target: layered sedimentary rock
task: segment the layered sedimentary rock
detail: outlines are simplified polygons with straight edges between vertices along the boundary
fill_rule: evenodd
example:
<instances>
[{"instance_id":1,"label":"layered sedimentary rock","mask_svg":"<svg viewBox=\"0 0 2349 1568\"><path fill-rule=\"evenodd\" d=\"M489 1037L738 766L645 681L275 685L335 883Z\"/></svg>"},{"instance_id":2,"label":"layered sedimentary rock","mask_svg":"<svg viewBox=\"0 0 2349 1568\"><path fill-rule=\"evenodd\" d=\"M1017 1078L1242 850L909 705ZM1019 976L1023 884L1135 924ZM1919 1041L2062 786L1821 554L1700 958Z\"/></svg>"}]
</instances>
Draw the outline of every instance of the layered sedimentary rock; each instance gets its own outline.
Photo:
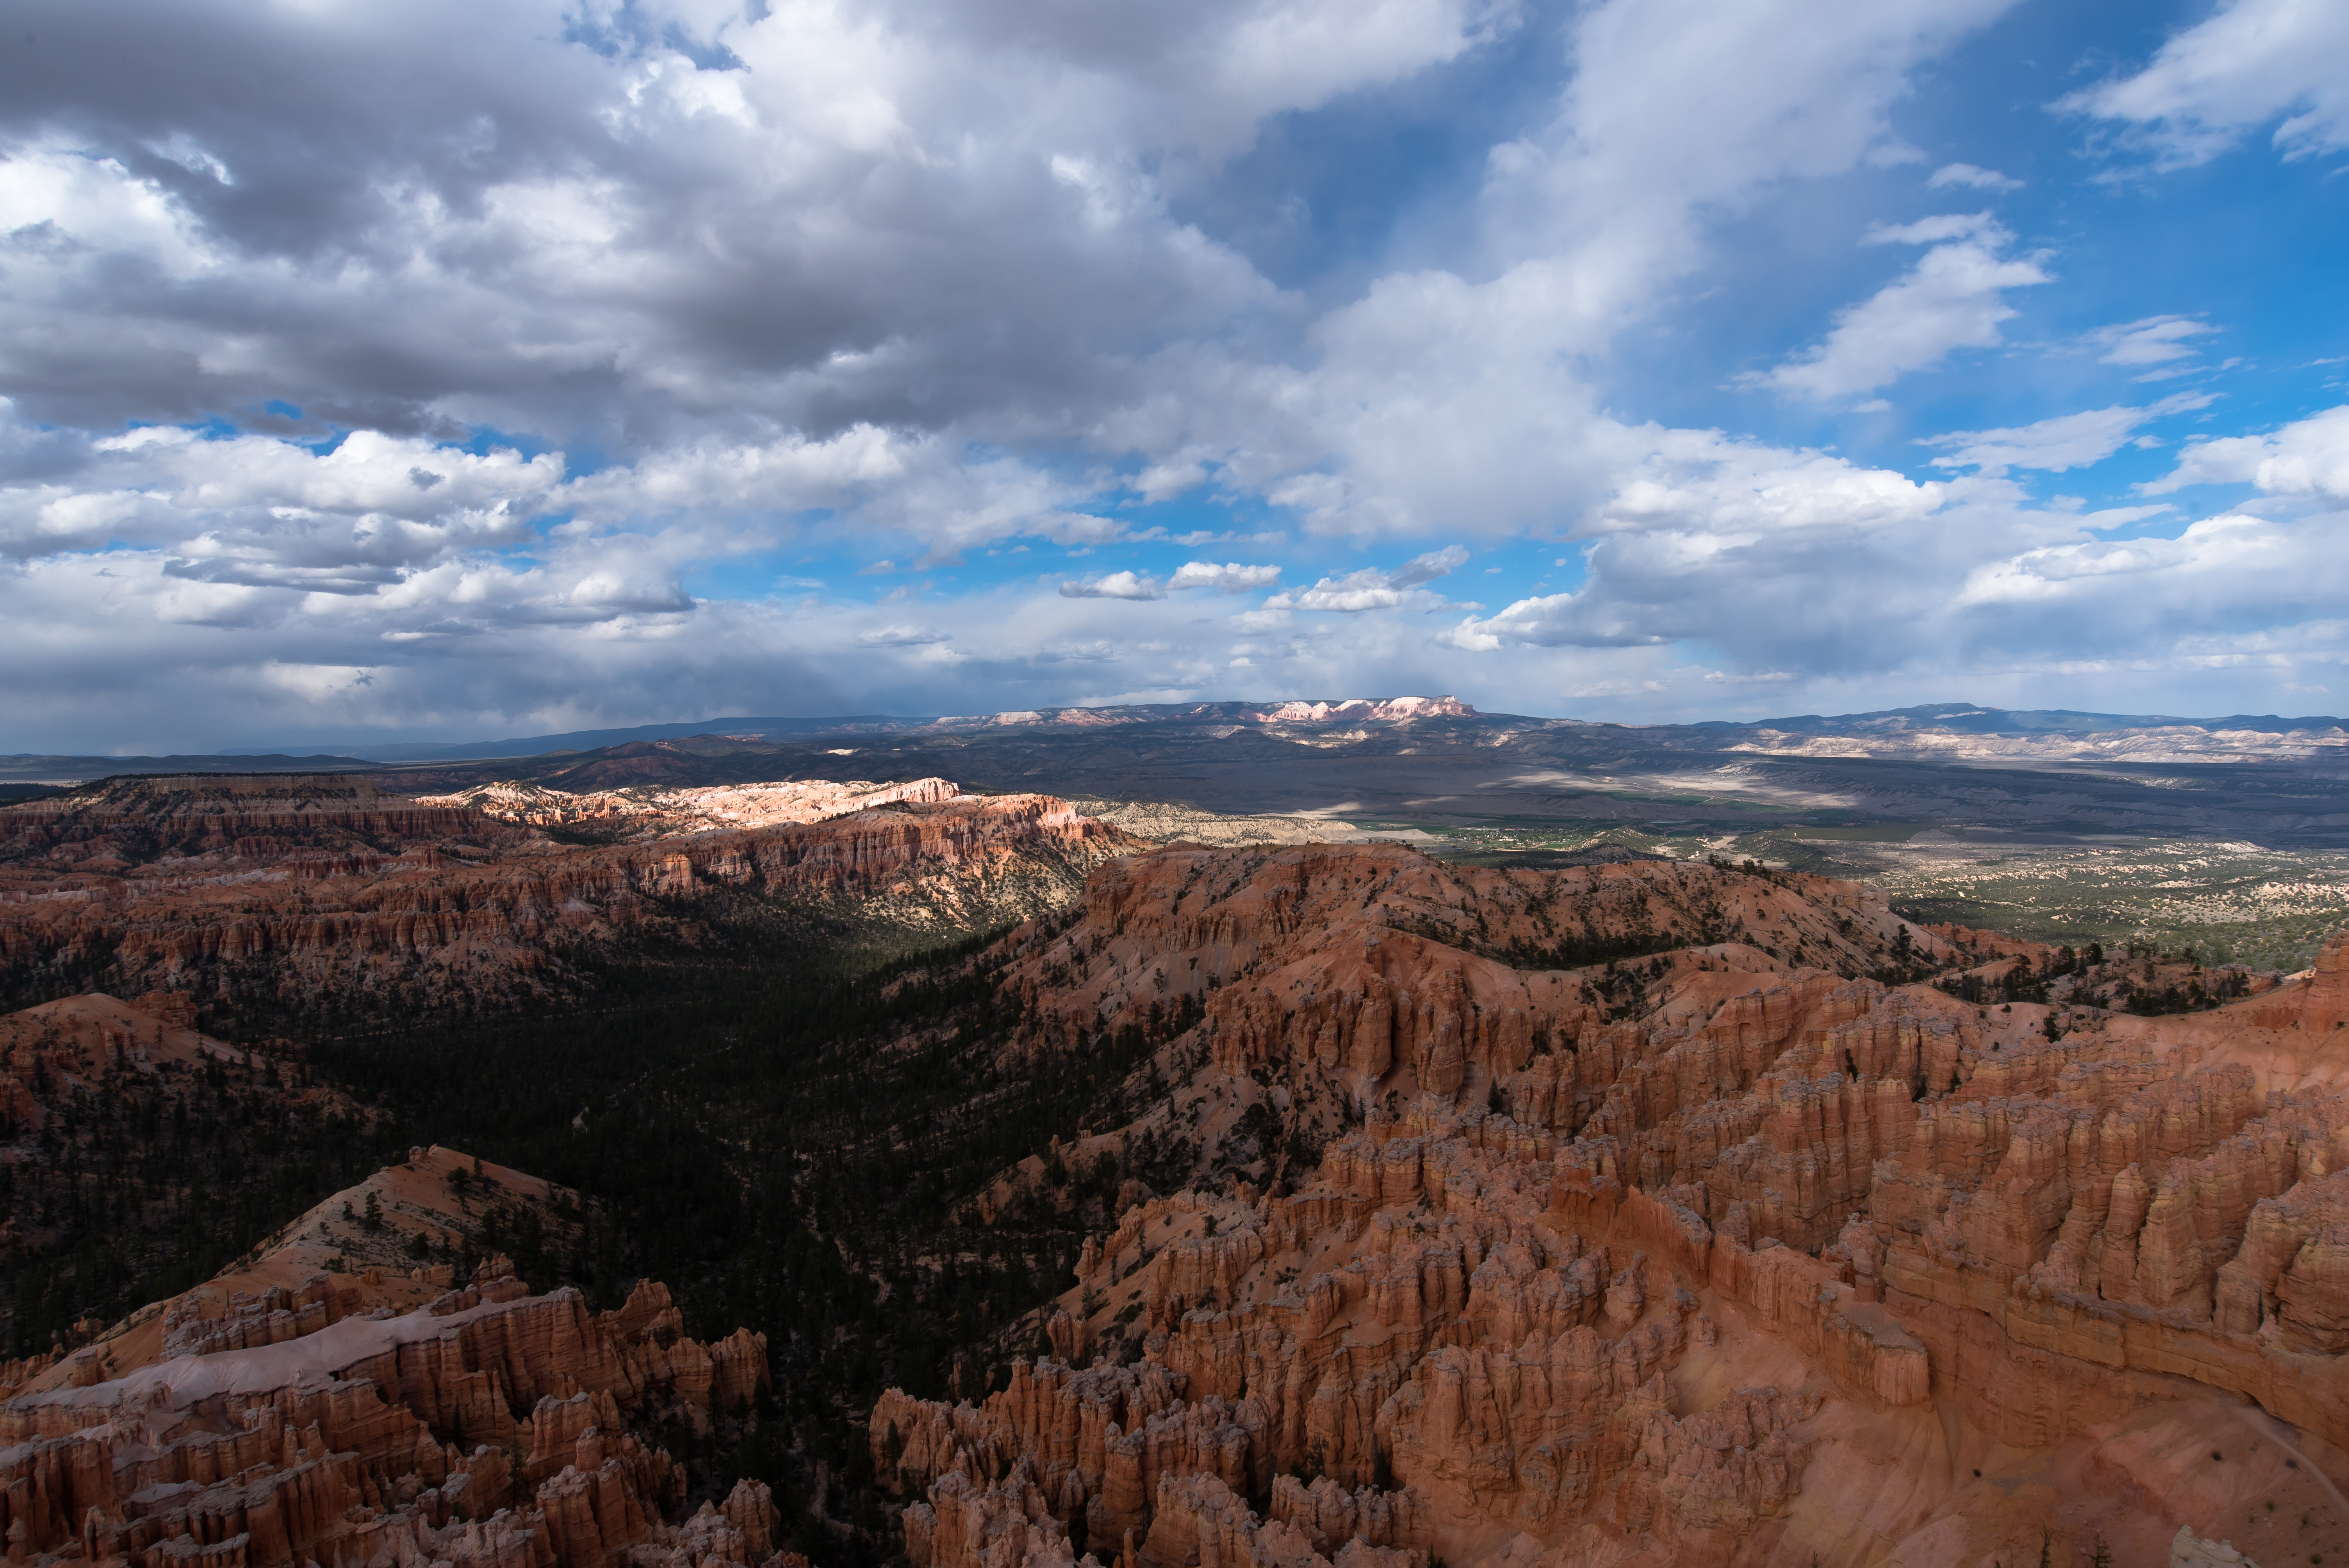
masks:
<instances>
[{"instance_id":1,"label":"layered sedimentary rock","mask_svg":"<svg viewBox=\"0 0 2349 1568\"><path fill-rule=\"evenodd\" d=\"M386 1310L401 1315L420 1306L440 1315L518 1293L499 1253L474 1244L492 1219L508 1234L528 1215L543 1238L564 1244L576 1239L581 1212L579 1195L533 1176L439 1145L409 1149L408 1158L331 1195L285 1223L238 1264L204 1284L130 1315L98 1342L108 1362L119 1374L178 1355L256 1346L302 1336L342 1317ZM485 1284L458 1289L456 1259L489 1250ZM646 1326L629 1316L639 1305L631 1301L617 1326L626 1337L641 1338ZM666 1292L653 1285L641 1299L667 1306ZM680 1329L673 1313L664 1326Z\"/></svg>"},{"instance_id":2,"label":"layered sedimentary rock","mask_svg":"<svg viewBox=\"0 0 2349 1568\"><path fill-rule=\"evenodd\" d=\"M498 781L444 795L416 797L418 806L443 806L481 812L502 820L542 828L603 829L617 836L657 836L666 833L809 824L897 802L932 803L958 797L960 789L947 779L930 778L897 784L812 780L694 788L641 787L614 790L566 791L522 781Z\"/></svg>"},{"instance_id":3,"label":"layered sedimentary rock","mask_svg":"<svg viewBox=\"0 0 2349 1568\"><path fill-rule=\"evenodd\" d=\"M681 909L713 889L843 894L909 921L983 923L1054 906L1093 862L1131 845L1124 836L1044 795L962 798L942 780L924 780L822 820L682 833L612 844L567 844L464 803L385 796L362 779L136 779L0 811L0 966L32 973L102 969L117 989L156 987L233 1000L241 989L292 993L327 985L420 987L427 997L453 980L505 994L539 985L569 945L605 941L647 921L678 924ZM759 817L766 787L751 786L741 810ZM694 810L711 821L730 808L703 798Z\"/></svg>"},{"instance_id":4,"label":"layered sedimentary rock","mask_svg":"<svg viewBox=\"0 0 2349 1568\"><path fill-rule=\"evenodd\" d=\"M1016 1365L1009 1387L956 1408L885 1396L872 1418L875 1462L908 1489L907 1548L921 1568L1120 1558L1150 1565L1375 1561L1391 1553L1547 1563L2034 1562L2043 1538L2165 1553L2180 1525L2252 1547L2269 1500L2323 1501L2323 1473L2349 1452L2349 1033L2331 1028L2346 950L2335 943L2311 976L2218 1011L2154 1020L1971 1006L1929 985L1868 978L1923 957L1967 966L1983 945L1919 932L1849 884L1653 864L1556 873L1456 872L1396 851L1333 848L1268 854L1172 851L1096 872L1081 919L1015 936L1010 980L1038 1037L1090 1037L1150 1016L1185 1022L1156 1062L1176 1088L1140 1126L1081 1138L1068 1156L1178 1133L1225 1151L1216 1184L1140 1202L1084 1249L1077 1284L1040 1328L1054 1354ZM2341 1550L2339 1518L2312 1509L2271 1526L2295 1552ZM1676 930L1715 941L1641 954L1627 939ZM1247 1158L1253 1143L1290 1151L1327 1132L1311 1163Z\"/></svg>"},{"instance_id":5,"label":"layered sedimentary rock","mask_svg":"<svg viewBox=\"0 0 2349 1568\"><path fill-rule=\"evenodd\" d=\"M768 1377L763 1337L744 1332L711 1346L683 1337L665 1290L647 1282L621 1311L596 1315L574 1290L531 1296L501 1258L466 1285L410 1312L354 1311L356 1292L322 1274L262 1310L206 1320L176 1314L167 1357L118 1377L92 1360L89 1375L0 1406L0 1531L13 1561L65 1556L150 1568L315 1563L328 1568L389 1563L516 1567L786 1565L771 1541L777 1514L765 1485L743 1480L723 1502L678 1519L686 1478L668 1455L628 1433L630 1419L694 1419L753 1396Z\"/></svg>"}]
</instances>

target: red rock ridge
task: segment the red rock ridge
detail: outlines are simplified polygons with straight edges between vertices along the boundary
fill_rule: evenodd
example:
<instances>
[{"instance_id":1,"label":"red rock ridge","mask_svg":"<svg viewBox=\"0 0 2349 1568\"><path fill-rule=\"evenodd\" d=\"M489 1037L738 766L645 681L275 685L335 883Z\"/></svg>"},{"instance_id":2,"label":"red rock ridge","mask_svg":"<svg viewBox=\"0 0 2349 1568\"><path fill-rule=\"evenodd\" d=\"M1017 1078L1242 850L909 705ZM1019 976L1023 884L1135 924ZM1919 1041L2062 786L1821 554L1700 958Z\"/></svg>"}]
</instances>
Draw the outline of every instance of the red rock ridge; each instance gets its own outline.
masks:
<instances>
[{"instance_id":1,"label":"red rock ridge","mask_svg":"<svg viewBox=\"0 0 2349 1568\"><path fill-rule=\"evenodd\" d=\"M193 1003L183 995L155 991L126 1003L102 994L69 998L0 1016L0 1128L45 1126L51 1114L51 1101L80 1092L100 1091L109 1068L149 1077L168 1067L197 1064L207 1058L242 1064L246 1053L196 1031Z\"/></svg>"},{"instance_id":2,"label":"red rock ridge","mask_svg":"<svg viewBox=\"0 0 2349 1568\"><path fill-rule=\"evenodd\" d=\"M340 1568L388 1561L522 1568L627 1563L665 1568L804 1568L804 1560L774 1552L775 1509L765 1485L743 1480L725 1503L670 1524L685 1480L669 1457L626 1432L623 1418L679 1411L693 1419L754 1394L768 1377L763 1337L744 1331L713 1346L683 1338L665 1289L647 1282L621 1311L593 1315L574 1290L532 1297L498 1259L469 1287L406 1315L338 1315L254 1347L181 1355L109 1381L95 1360L66 1387L11 1400L0 1412L0 1530L13 1560L55 1552L148 1568L313 1563ZM305 1294L330 1304L338 1294L322 1275Z\"/></svg>"},{"instance_id":3,"label":"red rock ridge","mask_svg":"<svg viewBox=\"0 0 2349 1568\"><path fill-rule=\"evenodd\" d=\"M250 799L239 781L216 798L159 787L145 798L130 788L0 810L0 964L36 967L107 953L127 984L215 992L336 983L433 985L457 975L504 990L533 985L569 944L597 941L715 886L837 892L870 901L920 891L927 918L959 905L979 921L1057 902L1057 882L1133 844L1116 830L1040 794L895 802L816 823L699 833L638 843L573 848L474 810L404 806L357 779L268 781L278 795Z\"/></svg>"},{"instance_id":4,"label":"red rock ridge","mask_svg":"<svg viewBox=\"0 0 2349 1568\"><path fill-rule=\"evenodd\" d=\"M1096 872L1081 919L1015 936L1011 988L1050 1032L1077 1036L1193 996L1197 1020L1159 1058L1199 1065L1154 1122L1211 1135L1331 1098L1367 1110L1293 1192L1260 1195L1250 1182L1147 1200L1090 1244L1050 1330L1053 1357L1016 1364L1009 1387L956 1408L885 1395L872 1418L875 1463L922 1495L906 1511L908 1552L921 1568L1091 1555L1164 1565L1433 1550L1447 1562L1864 1563L1902 1559L2033 1561L2042 1529L2164 1552L2179 1525L2237 1540L2260 1501L2322 1498L2315 1472L2349 1451L2349 1034L2332 1029L2349 948L2333 943L2308 981L2208 1014L2100 1020L2051 1043L2044 1007L1976 1008L1931 989L1777 966L1753 945L1726 944L1605 968L1526 971L1395 928L1432 923L1493 952L1565 908L1602 932L1643 894L1658 928L1713 903L1783 952L1895 934L1880 903L1839 883L1769 883L1691 866L1603 868L1569 895L1386 850L1333 847L1262 853L1174 851ZM2349 1546L2332 1525L2297 1548Z\"/></svg>"},{"instance_id":5,"label":"red rock ridge","mask_svg":"<svg viewBox=\"0 0 2349 1568\"><path fill-rule=\"evenodd\" d=\"M635 787L618 790L567 791L515 780L479 785L446 795L418 797L418 805L460 807L508 821L543 828L598 826L644 835L812 823L895 802L931 803L958 797L958 787L944 779L929 778L896 784L815 780L699 788Z\"/></svg>"}]
</instances>

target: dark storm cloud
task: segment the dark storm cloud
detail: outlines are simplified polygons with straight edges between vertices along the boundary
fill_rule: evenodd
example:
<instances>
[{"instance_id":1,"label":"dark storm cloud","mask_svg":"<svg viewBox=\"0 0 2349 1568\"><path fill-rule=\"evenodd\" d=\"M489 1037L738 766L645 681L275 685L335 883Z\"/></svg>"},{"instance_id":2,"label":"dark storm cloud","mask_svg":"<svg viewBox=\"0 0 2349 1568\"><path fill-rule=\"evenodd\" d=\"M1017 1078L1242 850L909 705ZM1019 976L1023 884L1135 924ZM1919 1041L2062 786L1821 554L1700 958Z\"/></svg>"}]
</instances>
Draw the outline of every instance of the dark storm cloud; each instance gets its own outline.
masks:
<instances>
[{"instance_id":1,"label":"dark storm cloud","mask_svg":"<svg viewBox=\"0 0 2349 1568\"><path fill-rule=\"evenodd\" d=\"M1218 40L1203 17L1062 32L1013 8L957 15L950 32L840 27L823 36L735 25L712 69L548 6L264 7L197 4L22 7L32 46L0 55L0 136L116 170L156 193L202 265L155 244L81 247L45 282L19 269L0 387L31 415L92 425L328 405L385 428L426 431L451 411L564 437L581 429L626 444L754 414L822 434L857 422L1069 434L1071 407L1131 394L1130 359L1271 298L1246 263L1160 214L1136 160L1170 139L1244 137L1254 116L1463 46L1465 35L1444 5L1389 49L1332 63L1185 57L1169 36ZM716 31L686 16L657 31L671 43Z\"/></svg>"}]
</instances>

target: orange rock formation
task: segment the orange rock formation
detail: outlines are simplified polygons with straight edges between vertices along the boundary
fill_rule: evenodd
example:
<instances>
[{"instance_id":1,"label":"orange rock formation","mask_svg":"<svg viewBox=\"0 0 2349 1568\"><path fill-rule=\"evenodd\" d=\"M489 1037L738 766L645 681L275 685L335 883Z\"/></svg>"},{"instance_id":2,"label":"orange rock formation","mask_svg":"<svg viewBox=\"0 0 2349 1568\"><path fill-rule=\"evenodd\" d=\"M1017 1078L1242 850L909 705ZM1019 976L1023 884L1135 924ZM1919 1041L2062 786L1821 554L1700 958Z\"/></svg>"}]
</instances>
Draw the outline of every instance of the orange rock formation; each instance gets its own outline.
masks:
<instances>
[{"instance_id":1,"label":"orange rock formation","mask_svg":"<svg viewBox=\"0 0 2349 1568\"><path fill-rule=\"evenodd\" d=\"M502 820L545 828L603 828L632 836L812 823L896 802L931 803L958 797L960 789L947 779L930 778L900 784L813 780L694 788L635 787L622 789L572 792L520 781L492 782L446 795L417 797L419 806L448 806L481 812Z\"/></svg>"},{"instance_id":2,"label":"orange rock formation","mask_svg":"<svg viewBox=\"0 0 2349 1568\"><path fill-rule=\"evenodd\" d=\"M60 1098L98 1089L109 1067L150 1076L171 1065L191 1066L210 1059L242 1064L245 1053L196 1031L194 1005L185 995L154 991L127 1003L101 994L74 997L0 1016L0 1133L19 1126L37 1129L48 1122L51 1104Z\"/></svg>"},{"instance_id":3,"label":"orange rock formation","mask_svg":"<svg viewBox=\"0 0 2349 1568\"><path fill-rule=\"evenodd\" d=\"M642 1568L805 1568L804 1559L774 1551L775 1509L765 1485L743 1480L725 1501L671 1524L686 1483L670 1458L626 1432L625 1419L678 1415L698 1421L754 1396L768 1378L764 1337L744 1331L708 1346L685 1337L665 1288L647 1281L621 1310L595 1315L573 1289L535 1297L495 1258L468 1284L408 1311L367 1304L369 1282L315 1274L289 1290L273 1286L219 1317L167 1303L160 1358L130 1368L111 1363L104 1346L78 1352L60 1376L0 1407L0 1533L12 1562L62 1556L158 1568L449 1563L475 1568L595 1568L625 1563ZM445 1267L409 1282L429 1290L449 1284Z\"/></svg>"},{"instance_id":4,"label":"orange rock formation","mask_svg":"<svg viewBox=\"0 0 2349 1568\"><path fill-rule=\"evenodd\" d=\"M1247 1178L1143 1201L1092 1243L1046 1331L1054 1355L1015 1364L1010 1387L955 1408L886 1395L871 1418L875 1462L918 1493L905 1525L916 1568L1095 1559L1148 1565L1484 1563L2020 1563L2103 1534L2127 1561L2162 1561L2181 1526L2252 1553L2349 1548L2328 1490L2349 1443L2349 945L2334 943L2309 978L2217 1011L2157 1020L2089 1015L2051 1042L2044 1006L1973 1007L1928 986L1850 977L1903 952L1963 959L1854 885L1651 863L1550 873L1454 871L1392 849L1332 847L1263 853L1171 851L1097 872L1080 919L1015 934L1011 987L1045 1038L1079 1037L1183 1004L1200 1020L1160 1054L1161 1068L1192 1073L1147 1125L1227 1149L1252 1127L1337 1126L1311 1171L1228 1154ZM1563 969L1536 966L1607 939L1671 932L1744 938ZM1079 1156L1135 1132L1086 1138Z\"/></svg>"},{"instance_id":5,"label":"orange rock formation","mask_svg":"<svg viewBox=\"0 0 2349 1568\"><path fill-rule=\"evenodd\" d=\"M613 845L574 846L468 806L388 797L359 777L135 779L0 810L0 965L27 968L110 961L119 989L152 986L233 997L240 987L306 991L326 984L419 985L428 992L453 975L498 993L529 985L570 943L600 941L715 887L842 892L868 900L907 894L907 918L936 919L957 910L981 922L1059 903L1053 872L1072 876L1131 841L1046 795L960 798L940 780L906 787L907 799L870 804L819 822L695 832Z\"/></svg>"}]
</instances>

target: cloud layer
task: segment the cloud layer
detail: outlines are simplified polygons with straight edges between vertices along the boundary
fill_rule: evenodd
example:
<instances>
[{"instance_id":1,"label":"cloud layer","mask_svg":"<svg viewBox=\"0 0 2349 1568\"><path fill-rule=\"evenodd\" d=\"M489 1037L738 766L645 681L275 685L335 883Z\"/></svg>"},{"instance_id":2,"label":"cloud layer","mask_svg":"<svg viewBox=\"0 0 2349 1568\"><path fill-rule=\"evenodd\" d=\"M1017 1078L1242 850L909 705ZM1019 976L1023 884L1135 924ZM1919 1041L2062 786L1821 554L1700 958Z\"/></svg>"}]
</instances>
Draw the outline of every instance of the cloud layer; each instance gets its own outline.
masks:
<instances>
[{"instance_id":1,"label":"cloud layer","mask_svg":"<svg viewBox=\"0 0 2349 1568\"><path fill-rule=\"evenodd\" d=\"M2321 687L2340 656L2323 603L2349 475L2338 397L2234 422L2212 363L2241 328L2187 296L2040 324L2086 242L2023 206L2264 145L2279 168L2343 149L2339 7L2238 0L2042 116L2077 177L2017 160L2030 147L1911 144L1903 106L2015 9L2013 0L1896 0L1826 15L1796 0L1207 0L1195 6L660 0L499 5L27 1L0 67L0 603L26 679L0 700L1 749L177 747L378 733L459 737L719 711L964 710L1075 701L1443 689L1538 712L1691 713L1752 685L1894 701L2095 682L2105 706ZM1777 327L1684 350L1711 401L1651 418L1624 348L1720 297ZM1738 249L1774 226L1816 229L1766 266ZM1451 152L1374 155L1429 125L1462 139ZM1979 391L1999 375L2063 399ZM1973 401L1910 416L1954 386Z\"/></svg>"}]
</instances>

